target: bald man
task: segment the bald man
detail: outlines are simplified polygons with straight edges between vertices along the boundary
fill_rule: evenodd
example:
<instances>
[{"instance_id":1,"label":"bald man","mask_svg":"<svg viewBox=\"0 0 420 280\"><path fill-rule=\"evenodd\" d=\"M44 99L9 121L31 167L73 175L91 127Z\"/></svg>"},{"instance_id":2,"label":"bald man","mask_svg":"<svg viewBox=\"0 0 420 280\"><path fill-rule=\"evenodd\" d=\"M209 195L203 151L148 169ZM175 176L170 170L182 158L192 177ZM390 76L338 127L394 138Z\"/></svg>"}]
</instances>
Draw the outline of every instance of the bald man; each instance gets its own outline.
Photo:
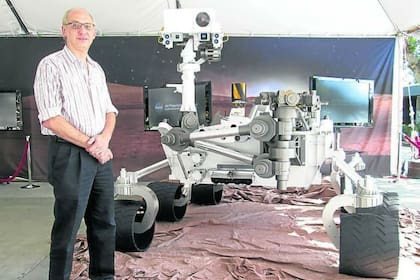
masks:
<instances>
[{"instance_id":1,"label":"bald man","mask_svg":"<svg viewBox=\"0 0 420 280\"><path fill-rule=\"evenodd\" d=\"M114 279L115 224L114 213L114 192L112 166L113 154L109 147L116 121L117 110L111 101L103 68L87 54L96 35L95 21L86 9L72 8L64 14L62 25L62 34L65 41L64 48L43 58L38 65L34 83L34 92L42 134L49 136L48 175L49 182L53 187L55 200L54 209L54 221L51 236L49 279L69 279L71 274L74 245L82 219L85 220L90 259L89 270L89 279Z\"/></svg>"}]
</instances>

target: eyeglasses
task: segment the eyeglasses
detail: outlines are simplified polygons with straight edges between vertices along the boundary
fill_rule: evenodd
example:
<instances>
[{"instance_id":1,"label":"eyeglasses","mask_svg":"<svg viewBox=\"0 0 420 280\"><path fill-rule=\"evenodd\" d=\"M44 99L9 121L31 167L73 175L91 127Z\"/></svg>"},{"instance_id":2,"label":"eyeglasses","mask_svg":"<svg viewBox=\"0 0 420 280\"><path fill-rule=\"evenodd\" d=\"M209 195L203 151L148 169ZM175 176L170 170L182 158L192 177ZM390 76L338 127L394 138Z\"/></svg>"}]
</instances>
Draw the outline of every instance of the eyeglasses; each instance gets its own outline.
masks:
<instances>
[{"instance_id":1,"label":"eyeglasses","mask_svg":"<svg viewBox=\"0 0 420 280\"><path fill-rule=\"evenodd\" d=\"M78 30L82 28L83 27L87 30L89 31L95 28L95 24L91 23L82 23L75 21L74 22L70 22L63 25L70 25L72 29Z\"/></svg>"}]
</instances>

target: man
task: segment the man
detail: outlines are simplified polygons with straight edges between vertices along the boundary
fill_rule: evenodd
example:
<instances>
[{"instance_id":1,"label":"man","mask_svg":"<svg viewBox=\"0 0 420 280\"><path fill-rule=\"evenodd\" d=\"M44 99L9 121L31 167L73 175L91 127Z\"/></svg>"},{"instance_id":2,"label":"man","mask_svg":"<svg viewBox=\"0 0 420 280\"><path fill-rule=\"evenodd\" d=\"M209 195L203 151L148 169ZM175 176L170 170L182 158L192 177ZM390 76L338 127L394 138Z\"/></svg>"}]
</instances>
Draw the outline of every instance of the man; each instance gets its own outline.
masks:
<instances>
[{"instance_id":1,"label":"man","mask_svg":"<svg viewBox=\"0 0 420 280\"><path fill-rule=\"evenodd\" d=\"M105 75L100 65L89 57L88 51L96 35L95 23L93 18L85 9L75 8L67 11L63 17L62 32L65 43L64 49L44 57L38 65L34 85L34 93L39 115L42 135L50 135L48 163L49 182L53 186L55 199L54 210L54 222L51 234L50 263L49 279L69 279L71 273L74 244L82 219L85 220L90 259L89 272L90 279L114 279L115 224L114 215L114 196L113 177L111 160L113 155L108 146L115 126L117 110L112 103L106 83Z\"/></svg>"}]
</instances>

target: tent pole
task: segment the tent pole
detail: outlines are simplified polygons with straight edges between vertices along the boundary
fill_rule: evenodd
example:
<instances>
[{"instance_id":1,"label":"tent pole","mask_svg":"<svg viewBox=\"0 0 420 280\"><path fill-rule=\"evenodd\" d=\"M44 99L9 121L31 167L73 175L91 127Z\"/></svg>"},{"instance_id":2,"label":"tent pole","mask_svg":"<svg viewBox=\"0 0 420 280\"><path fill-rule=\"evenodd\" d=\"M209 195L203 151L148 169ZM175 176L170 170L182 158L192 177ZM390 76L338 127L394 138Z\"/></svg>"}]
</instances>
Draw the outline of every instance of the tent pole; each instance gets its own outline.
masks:
<instances>
[{"instance_id":1,"label":"tent pole","mask_svg":"<svg viewBox=\"0 0 420 280\"><path fill-rule=\"evenodd\" d=\"M403 96L403 63L404 41L403 35L399 34L396 38L395 42L393 76L392 101L391 124L391 136L390 159L390 167L391 175L395 175L398 176L401 171L400 154L400 148L401 142L398 137L401 137L402 127L402 118Z\"/></svg>"},{"instance_id":2,"label":"tent pole","mask_svg":"<svg viewBox=\"0 0 420 280\"><path fill-rule=\"evenodd\" d=\"M8 5L11 11L16 18L20 26L26 35L30 35L30 33L28 29L27 28L19 15L16 10L13 4L10 0L6 0L6 2Z\"/></svg>"}]
</instances>

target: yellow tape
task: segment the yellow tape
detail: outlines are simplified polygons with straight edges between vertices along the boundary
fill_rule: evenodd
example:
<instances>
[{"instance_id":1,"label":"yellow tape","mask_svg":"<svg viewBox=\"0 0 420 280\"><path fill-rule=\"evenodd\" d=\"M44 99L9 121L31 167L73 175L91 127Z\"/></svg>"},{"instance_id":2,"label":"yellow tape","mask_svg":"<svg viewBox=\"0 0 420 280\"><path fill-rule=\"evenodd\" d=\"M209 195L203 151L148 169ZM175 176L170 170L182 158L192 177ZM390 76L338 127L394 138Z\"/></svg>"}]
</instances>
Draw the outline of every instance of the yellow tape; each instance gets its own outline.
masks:
<instances>
[{"instance_id":1,"label":"yellow tape","mask_svg":"<svg viewBox=\"0 0 420 280\"><path fill-rule=\"evenodd\" d=\"M246 101L246 85L244 82L241 82L237 83L232 83L232 101Z\"/></svg>"}]
</instances>

